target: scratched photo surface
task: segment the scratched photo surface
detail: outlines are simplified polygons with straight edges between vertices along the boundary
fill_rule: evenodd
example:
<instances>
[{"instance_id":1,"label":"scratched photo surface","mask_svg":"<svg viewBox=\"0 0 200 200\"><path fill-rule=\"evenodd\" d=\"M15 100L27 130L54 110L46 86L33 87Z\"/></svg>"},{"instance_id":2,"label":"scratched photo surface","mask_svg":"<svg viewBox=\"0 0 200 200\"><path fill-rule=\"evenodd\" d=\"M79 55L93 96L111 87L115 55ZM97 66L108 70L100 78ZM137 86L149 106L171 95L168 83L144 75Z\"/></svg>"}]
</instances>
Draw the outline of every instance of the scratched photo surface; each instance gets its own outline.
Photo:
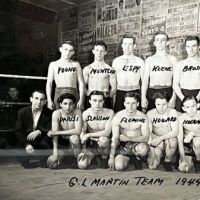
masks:
<instances>
[{"instance_id":1,"label":"scratched photo surface","mask_svg":"<svg viewBox=\"0 0 200 200\"><path fill-rule=\"evenodd\" d=\"M20 165L19 161L24 155L23 149L19 148L16 143L17 139L14 133L18 110L30 104L30 95L34 88L38 88L45 91L49 63L60 58L59 43L66 40L72 40L76 47L75 52L72 59L78 61L83 68L93 62L92 50L95 40L103 40L107 45L107 53L104 61L111 67L114 59L123 54L120 42L123 35L127 33L133 35L136 39L135 55L145 60L156 52L152 42L153 37L157 31L165 31L169 37L169 43L166 51L171 55L176 57L179 62L188 56L184 45L185 36L194 34L200 37L200 0L91 0L9 0L0 1L0 64L0 139L0 200L45 200L49 199L64 200L133 200L200 200L200 173L196 173L193 165L189 173L182 173L177 170L166 172L161 163L157 170L150 170L144 161L142 170L136 170L132 164L124 171L111 171L107 168L99 168L97 163L93 163L89 169L83 170L73 166L72 152L66 149L62 149L66 156L66 160L60 169L50 169L39 166L29 169ZM10 104L5 103L14 101L7 99L8 89L14 86L19 90L18 103ZM200 71L199 67L185 66L184 71ZM133 67L124 66L124 69L131 71L138 70ZM44 151L44 155L52 155L52 149ZM155 66L155 71L160 70L159 66ZM33 164L38 161L33 159Z\"/></svg>"}]
</instances>

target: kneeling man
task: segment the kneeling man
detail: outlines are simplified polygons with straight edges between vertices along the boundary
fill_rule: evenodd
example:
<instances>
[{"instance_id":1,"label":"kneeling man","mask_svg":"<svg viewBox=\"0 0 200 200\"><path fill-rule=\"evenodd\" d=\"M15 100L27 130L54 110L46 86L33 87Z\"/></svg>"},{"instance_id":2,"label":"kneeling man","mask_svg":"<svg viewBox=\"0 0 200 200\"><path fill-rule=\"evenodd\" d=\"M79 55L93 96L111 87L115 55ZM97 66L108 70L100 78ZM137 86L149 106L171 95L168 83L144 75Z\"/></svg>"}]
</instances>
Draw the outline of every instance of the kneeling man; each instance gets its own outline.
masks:
<instances>
[{"instance_id":1,"label":"kneeling man","mask_svg":"<svg viewBox=\"0 0 200 200\"><path fill-rule=\"evenodd\" d=\"M142 169L142 163L141 158L147 155L149 148L147 143L149 138L148 120L145 114L137 110L138 105L139 107L140 98L139 94L135 92L126 92L124 99L124 103L125 109L119 112L114 116L112 124L112 135L113 133L112 139L110 156L109 163L108 163L111 170L124 170L128 165L130 158L134 157L135 169ZM115 158L116 150L118 145L119 154Z\"/></svg>"}]
</instances>

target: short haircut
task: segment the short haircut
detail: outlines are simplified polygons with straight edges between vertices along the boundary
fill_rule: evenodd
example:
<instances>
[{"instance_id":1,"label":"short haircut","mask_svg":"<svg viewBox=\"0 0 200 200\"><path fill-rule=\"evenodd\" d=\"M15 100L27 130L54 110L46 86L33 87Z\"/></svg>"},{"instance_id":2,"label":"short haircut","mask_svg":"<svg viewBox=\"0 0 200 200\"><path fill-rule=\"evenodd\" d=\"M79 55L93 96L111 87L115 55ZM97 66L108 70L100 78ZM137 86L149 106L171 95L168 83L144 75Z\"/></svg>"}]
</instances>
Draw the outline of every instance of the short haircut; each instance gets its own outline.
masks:
<instances>
[{"instance_id":1,"label":"short haircut","mask_svg":"<svg viewBox=\"0 0 200 200\"><path fill-rule=\"evenodd\" d=\"M104 50L107 50L107 46L105 42L103 41L97 41L94 43L94 47L97 46L102 46L106 49Z\"/></svg>"},{"instance_id":2,"label":"short haircut","mask_svg":"<svg viewBox=\"0 0 200 200\"><path fill-rule=\"evenodd\" d=\"M73 95L69 93L64 93L59 97L58 97L57 101L59 104L63 102L65 100L63 99L68 99L72 100L75 105L76 101L76 97Z\"/></svg>"},{"instance_id":3,"label":"short haircut","mask_svg":"<svg viewBox=\"0 0 200 200\"><path fill-rule=\"evenodd\" d=\"M198 36L194 35L190 35L186 37L185 42L185 46L186 44L186 42L189 41L196 40L197 42L198 47L200 43L200 40Z\"/></svg>"},{"instance_id":4,"label":"short haircut","mask_svg":"<svg viewBox=\"0 0 200 200\"><path fill-rule=\"evenodd\" d=\"M158 92L154 93L152 97L154 101L155 104L156 99L159 99L157 98L162 99L166 99L167 102L170 100L166 92L164 91L162 92Z\"/></svg>"},{"instance_id":5,"label":"short haircut","mask_svg":"<svg viewBox=\"0 0 200 200\"><path fill-rule=\"evenodd\" d=\"M198 103L198 101L196 97L192 95L187 95L189 96L185 96L182 101L181 104L181 106L184 106L184 104L186 101L193 100L197 103Z\"/></svg>"},{"instance_id":6,"label":"short haircut","mask_svg":"<svg viewBox=\"0 0 200 200\"><path fill-rule=\"evenodd\" d=\"M46 100L46 95L44 91L39 89L36 89L32 92L30 97L33 97L34 93L37 92L44 95L44 96Z\"/></svg>"},{"instance_id":7,"label":"short haircut","mask_svg":"<svg viewBox=\"0 0 200 200\"><path fill-rule=\"evenodd\" d=\"M140 102L140 96L138 92L127 92L124 96L124 102L127 97L133 98L138 102Z\"/></svg>"},{"instance_id":8,"label":"short haircut","mask_svg":"<svg viewBox=\"0 0 200 200\"><path fill-rule=\"evenodd\" d=\"M162 31L157 31L159 32L156 32L153 38L153 41L155 41L156 36L159 35L165 35L168 42L169 38L166 32Z\"/></svg>"},{"instance_id":9,"label":"short haircut","mask_svg":"<svg viewBox=\"0 0 200 200\"><path fill-rule=\"evenodd\" d=\"M60 47L61 47L65 44L71 45L73 48L74 51L76 49L75 44L71 41L63 41L62 43L61 41Z\"/></svg>"},{"instance_id":10,"label":"short haircut","mask_svg":"<svg viewBox=\"0 0 200 200\"><path fill-rule=\"evenodd\" d=\"M96 95L102 95L104 100L104 96L103 92L95 90L96 91L92 91L89 96L90 101L91 100L91 96Z\"/></svg>"},{"instance_id":11,"label":"short haircut","mask_svg":"<svg viewBox=\"0 0 200 200\"><path fill-rule=\"evenodd\" d=\"M122 44L124 39L126 38L130 38L133 39L133 44L136 44L136 39L133 35L129 34L125 34L125 36L124 34L121 40L121 44Z\"/></svg>"}]
</instances>

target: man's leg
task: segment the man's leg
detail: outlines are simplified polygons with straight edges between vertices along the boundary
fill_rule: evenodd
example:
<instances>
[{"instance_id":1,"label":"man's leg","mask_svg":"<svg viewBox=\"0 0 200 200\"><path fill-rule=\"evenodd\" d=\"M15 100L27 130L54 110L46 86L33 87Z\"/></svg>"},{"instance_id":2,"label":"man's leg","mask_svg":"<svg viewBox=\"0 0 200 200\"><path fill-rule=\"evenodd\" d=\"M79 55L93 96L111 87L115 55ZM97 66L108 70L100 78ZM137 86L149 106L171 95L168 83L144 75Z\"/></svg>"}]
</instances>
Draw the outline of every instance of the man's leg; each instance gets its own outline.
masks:
<instances>
[{"instance_id":1,"label":"man's leg","mask_svg":"<svg viewBox=\"0 0 200 200\"><path fill-rule=\"evenodd\" d=\"M172 166L171 168L171 164L172 158L176 151L177 147L177 138L171 138L167 140L165 140L165 159L163 165L164 169L167 171L173 171Z\"/></svg>"},{"instance_id":2,"label":"man's leg","mask_svg":"<svg viewBox=\"0 0 200 200\"><path fill-rule=\"evenodd\" d=\"M72 149L75 157L77 157L80 152L80 140L78 135L74 135L70 136L69 140L71 144Z\"/></svg>"},{"instance_id":3,"label":"man's leg","mask_svg":"<svg viewBox=\"0 0 200 200\"><path fill-rule=\"evenodd\" d=\"M200 137L194 137L193 140L193 148L196 158L195 162L197 163L194 163L196 172L200 171Z\"/></svg>"}]
</instances>

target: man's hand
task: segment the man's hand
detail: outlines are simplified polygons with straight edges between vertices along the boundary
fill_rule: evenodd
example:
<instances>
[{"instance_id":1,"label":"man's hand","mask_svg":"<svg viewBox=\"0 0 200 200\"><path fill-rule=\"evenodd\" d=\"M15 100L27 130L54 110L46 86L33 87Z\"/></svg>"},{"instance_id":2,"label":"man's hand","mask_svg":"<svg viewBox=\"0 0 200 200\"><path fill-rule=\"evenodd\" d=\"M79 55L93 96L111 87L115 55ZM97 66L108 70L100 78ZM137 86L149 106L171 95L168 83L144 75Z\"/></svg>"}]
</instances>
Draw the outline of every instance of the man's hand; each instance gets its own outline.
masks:
<instances>
[{"instance_id":1,"label":"man's hand","mask_svg":"<svg viewBox=\"0 0 200 200\"><path fill-rule=\"evenodd\" d=\"M77 103L77 108L83 109L82 108L82 103L80 99Z\"/></svg>"},{"instance_id":2,"label":"man's hand","mask_svg":"<svg viewBox=\"0 0 200 200\"><path fill-rule=\"evenodd\" d=\"M41 135L41 131L39 130L37 130L32 132L27 136L27 140L30 141L34 141L37 137Z\"/></svg>"},{"instance_id":3,"label":"man's hand","mask_svg":"<svg viewBox=\"0 0 200 200\"><path fill-rule=\"evenodd\" d=\"M120 134L119 139L120 141L125 142L129 142L130 140L130 138L129 137L122 134Z\"/></svg>"},{"instance_id":4,"label":"man's hand","mask_svg":"<svg viewBox=\"0 0 200 200\"><path fill-rule=\"evenodd\" d=\"M142 108L145 109L148 107L148 101L146 97L144 98L142 98L141 105Z\"/></svg>"},{"instance_id":5,"label":"man's hand","mask_svg":"<svg viewBox=\"0 0 200 200\"><path fill-rule=\"evenodd\" d=\"M53 167L57 167L60 163L57 156L53 155L51 155L47 160L47 165L49 168Z\"/></svg>"},{"instance_id":6,"label":"man's hand","mask_svg":"<svg viewBox=\"0 0 200 200\"><path fill-rule=\"evenodd\" d=\"M111 155L108 161L109 170L113 171L115 169L114 166L114 157L111 157Z\"/></svg>"},{"instance_id":7,"label":"man's hand","mask_svg":"<svg viewBox=\"0 0 200 200\"><path fill-rule=\"evenodd\" d=\"M50 131L47 133L48 137L54 136L59 134L55 131Z\"/></svg>"},{"instance_id":8,"label":"man's hand","mask_svg":"<svg viewBox=\"0 0 200 200\"><path fill-rule=\"evenodd\" d=\"M27 154L32 155L34 154L34 149L32 145L27 145L25 149L26 149Z\"/></svg>"},{"instance_id":9,"label":"man's hand","mask_svg":"<svg viewBox=\"0 0 200 200\"><path fill-rule=\"evenodd\" d=\"M184 143L190 143L194 136L192 132L188 134L184 139Z\"/></svg>"},{"instance_id":10,"label":"man's hand","mask_svg":"<svg viewBox=\"0 0 200 200\"><path fill-rule=\"evenodd\" d=\"M168 107L173 108L175 108L175 98L172 97L169 101L168 103Z\"/></svg>"},{"instance_id":11,"label":"man's hand","mask_svg":"<svg viewBox=\"0 0 200 200\"><path fill-rule=\"evenodd\" d=\"M47 103L47 107L51 110L55 110L55 103L54 105L53 101L48 101Z\"/></svg>"},{"instance_id":12,"label":"man's hand","mask_svg":"<svg viewBox=\"0 0 200 200\"><path fill-rule=\"evenodd\" d=\"M88 140L90 136L88 135L90 134L81 134L80 137L82 145L83 144Z\"/></svg>"},{"instance_id":13,"label":"man's hand","mask_svg":"<svg viewBox=\"0 0 200 200\"><path fill-rule=\"evenodd\" d=\"M159 138L155 138L157 139L153 139L150 144L151 146L156 147L163 141Z\"/></svg>"}]
</instances>

